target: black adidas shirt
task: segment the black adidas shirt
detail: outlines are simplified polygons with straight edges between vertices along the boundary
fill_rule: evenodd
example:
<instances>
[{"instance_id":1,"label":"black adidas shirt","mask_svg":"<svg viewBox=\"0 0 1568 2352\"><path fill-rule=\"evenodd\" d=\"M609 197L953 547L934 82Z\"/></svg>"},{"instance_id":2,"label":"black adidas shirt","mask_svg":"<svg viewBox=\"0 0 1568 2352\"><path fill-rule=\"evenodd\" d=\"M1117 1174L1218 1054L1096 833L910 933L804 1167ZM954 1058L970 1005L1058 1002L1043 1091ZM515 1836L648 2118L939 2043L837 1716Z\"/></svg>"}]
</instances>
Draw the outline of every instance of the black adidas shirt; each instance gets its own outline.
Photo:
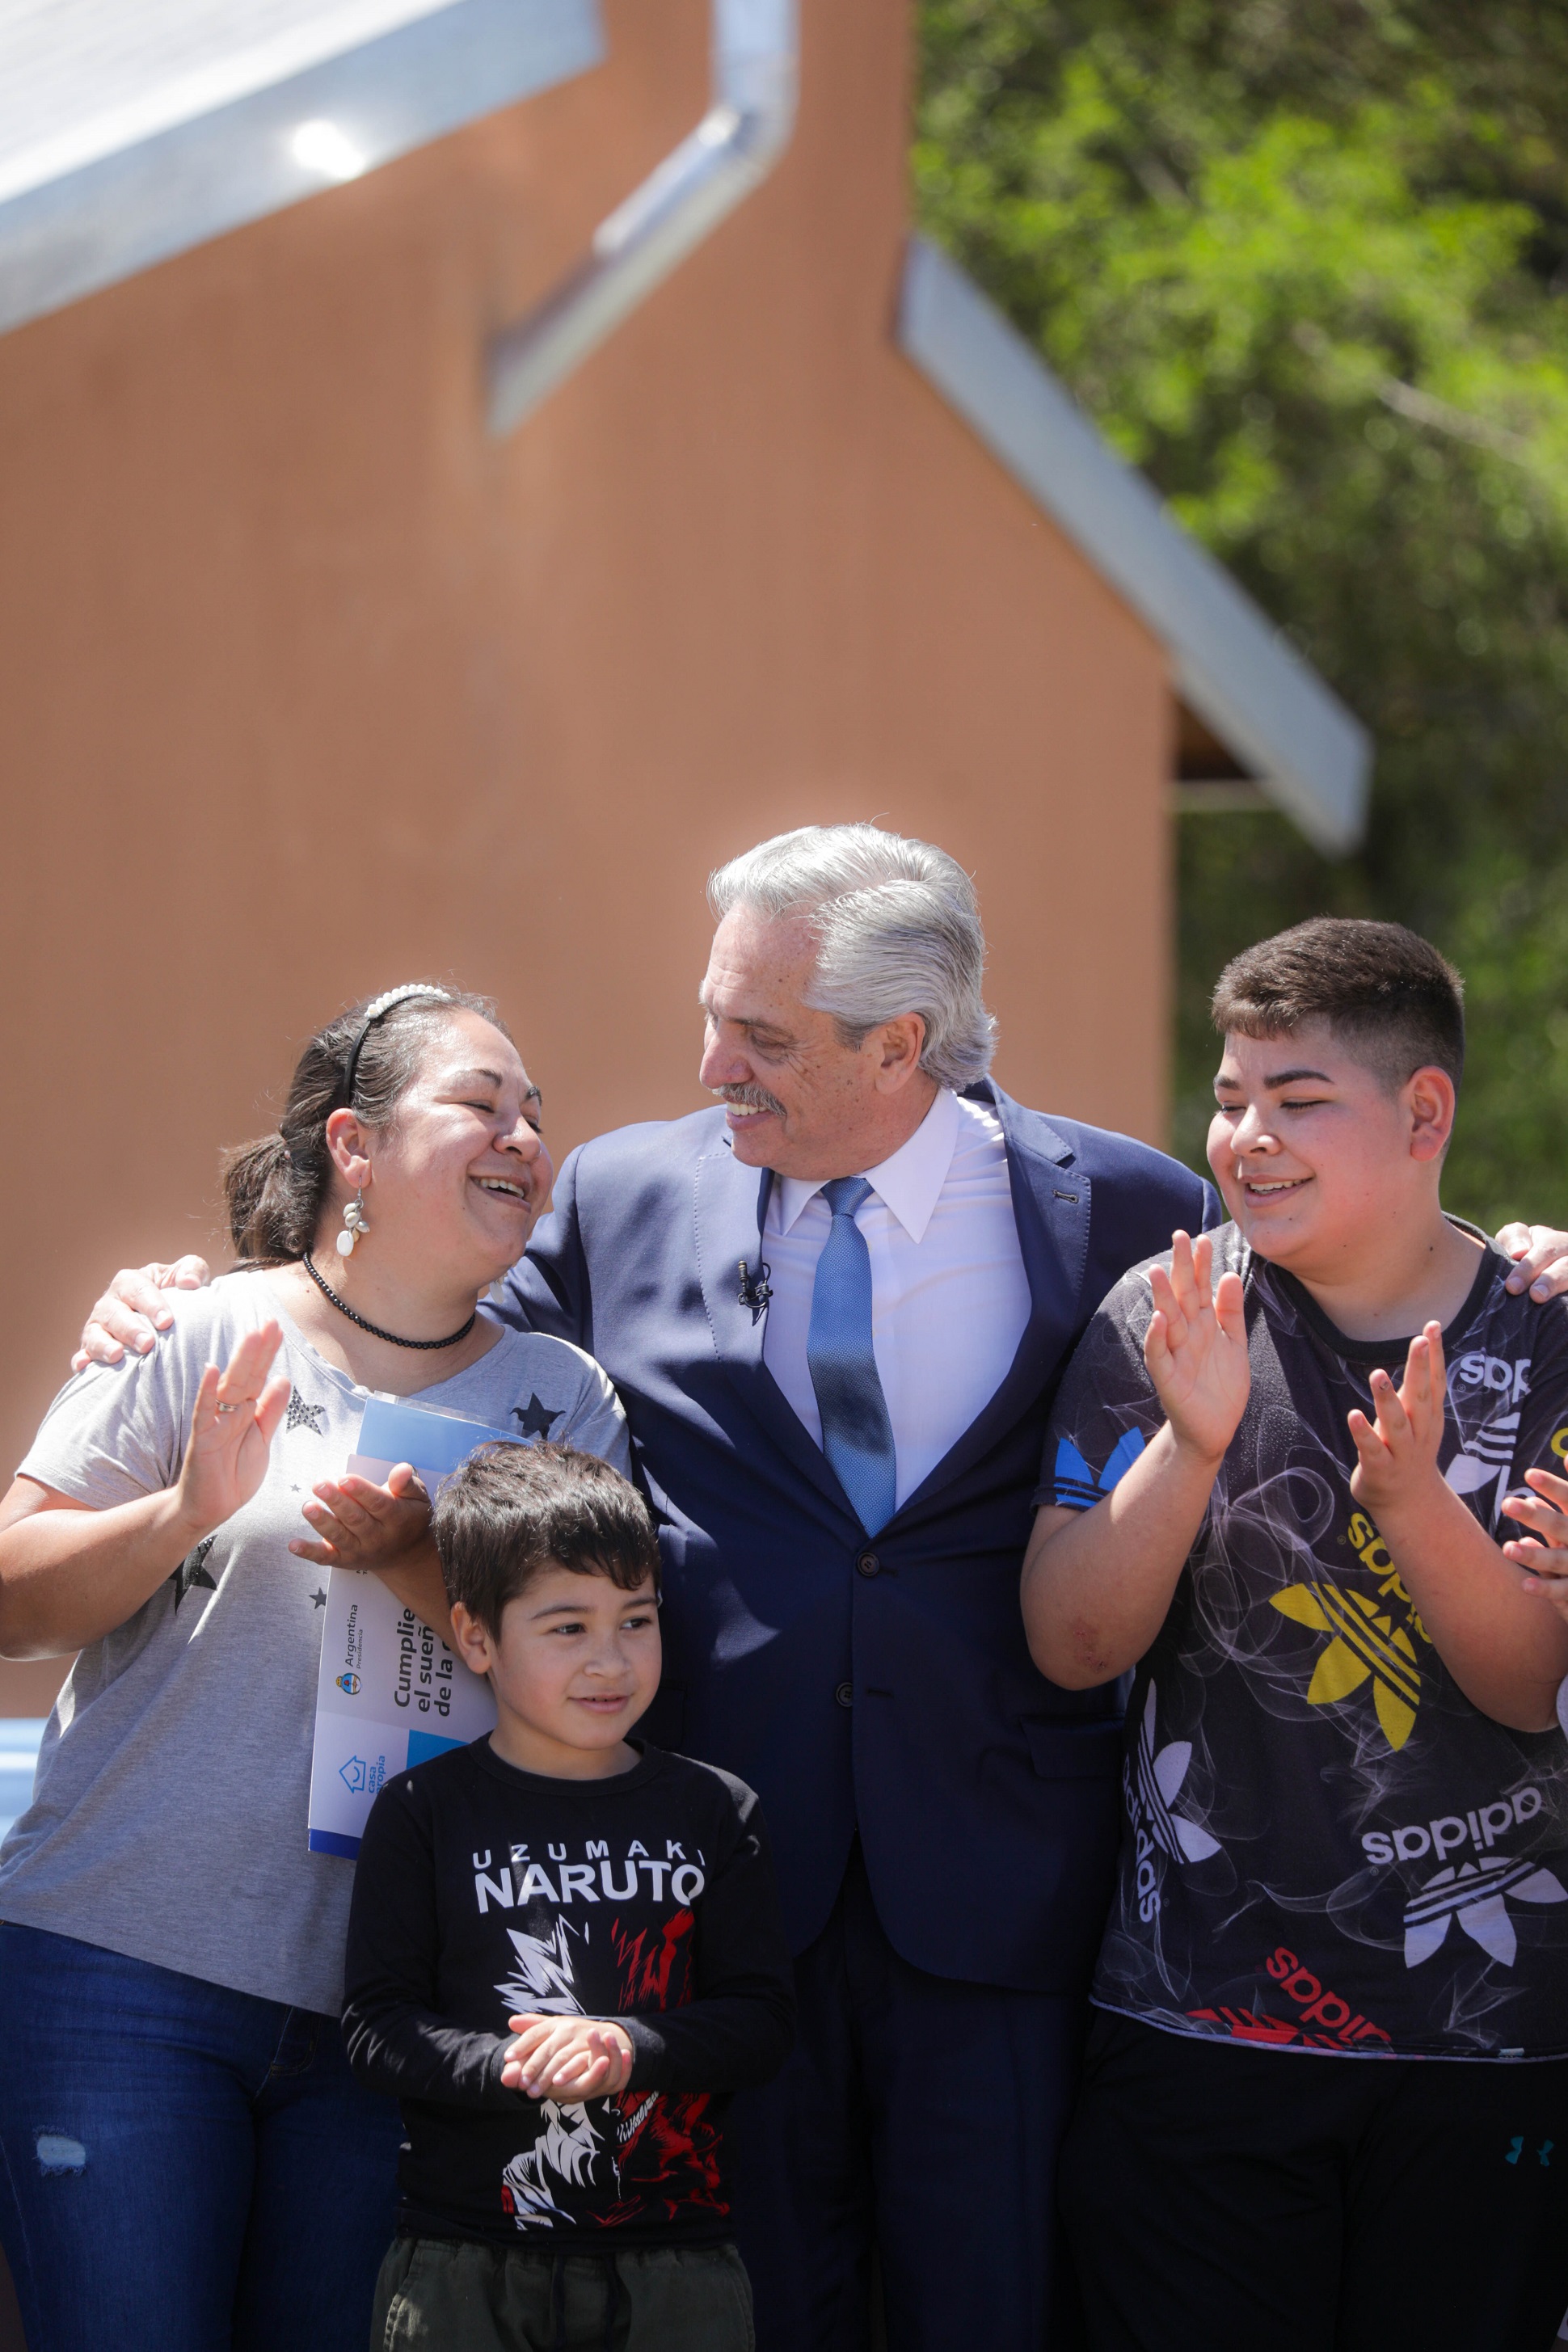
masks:
<instances>
[{"instance_id":1,"label":"black adidas shirt","mask_svg":"<svg viewBox=\"0 0 1568 2352\"><path fill-rule=\"evenodd\" d=\"M389 1781L373 1806L357 1865L348 1942L344 2028L351 2061L362 2082L399 2098L408 2139L400 2166L400 2226L420 2234L495 2241L716 2242L730 2235L721 2126L730 2092L770 2079L786 2057L793 2029L792 1973L755 1795L721 1770L645 1746L635 1769L604 1780L543 1779L507 1765L483 1739ZM617 2097L557 2106L505 2088L500 2078L509 2016L527 2012L618 2018L636 2047L630 2084Z\"/></svg>"},{"instance_id":2,"label":"black adidas shirt","mask_svg":"<svg viewBox=\"0 0 1568 2352\"><path fill-rule=\"evenodd\" d=\"M1096 1975L1094 2000L1171 2030L1269 2046L1479 2059L1568 2053L1568 1748L1560 1733L1516 1734L1479 1712L1451 1680L1349 1479L1357 1461L1346 1418L1355 1405L1372 1417L1369 1374L1378 1365L1400 1377L1408 1342L1356 1343L1339 1332L1293 1277L1255 1257L1232 1224L1213 1234L1215 1275L1234 1269L1245 1284L1252 1391L1160 1634L1134 1674L1123 1774L1124 1825L1118 1888ZM1498 1541L1513 1532L1499 1507L1531 1465L1562 1472L1568 1445L1568 1306L1507 1293L1508 1262L1489 1247L1463 1309L1445 1335L1449 1403L1440 1460L1446 1479ZM1088 1509L1113 1486L1163 1422L1142 1355L1152 1299L1142 1267L1109 1295L1071 1361L1053 1413L1038 1502ZM1543 1641L1555 1622L1542 1601Z\"/></svg>"}]
</instances>

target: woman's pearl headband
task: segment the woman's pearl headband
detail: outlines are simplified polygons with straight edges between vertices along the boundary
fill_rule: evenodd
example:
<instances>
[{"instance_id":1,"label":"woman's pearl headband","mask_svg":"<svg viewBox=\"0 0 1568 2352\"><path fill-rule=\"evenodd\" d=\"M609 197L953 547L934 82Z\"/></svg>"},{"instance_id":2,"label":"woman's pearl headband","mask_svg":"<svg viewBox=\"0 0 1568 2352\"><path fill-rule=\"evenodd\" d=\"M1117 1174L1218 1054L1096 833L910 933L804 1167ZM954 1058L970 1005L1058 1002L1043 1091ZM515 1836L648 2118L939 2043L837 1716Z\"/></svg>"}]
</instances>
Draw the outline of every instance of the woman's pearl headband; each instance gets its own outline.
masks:
<instances>
[{"instance_id":1,"label":"woman's pearl headband","mask_svg":"<svg viewBox=\"0 0 1568 2352\"><path fill-rule=\"evenodd\" d=\"M363 1021L350 1054L346 1067L343 1099L344 1107L352 1107L361 1054L371 1028L395 1006L416 997L424 997L445 1003L452 1002L447 992L430 984L412 983L395 988L375 998L367 1008Z\"/></svg>"}]
</instances>

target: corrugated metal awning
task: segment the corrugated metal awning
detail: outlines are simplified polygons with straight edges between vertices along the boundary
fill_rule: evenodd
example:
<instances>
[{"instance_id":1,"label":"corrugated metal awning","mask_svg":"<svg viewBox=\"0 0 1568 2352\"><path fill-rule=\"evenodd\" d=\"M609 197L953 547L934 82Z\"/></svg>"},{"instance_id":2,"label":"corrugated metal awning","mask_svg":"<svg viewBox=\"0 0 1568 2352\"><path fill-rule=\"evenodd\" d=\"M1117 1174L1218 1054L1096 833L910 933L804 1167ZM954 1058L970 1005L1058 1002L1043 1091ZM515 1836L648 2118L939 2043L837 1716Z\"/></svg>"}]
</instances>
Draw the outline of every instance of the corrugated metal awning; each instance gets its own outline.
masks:
<instances>
[{"instance_id":1,"label":"corrugated metal awning","mask_svg":"<svg viewBox=\"0 0 1568 2352\"><path fill-rule=\"evenodd\" d=\"M199 243L384 162L600 61L604 47L597 0L0 0L0 330L16 326Z\"/></svg>"}]
</instances>

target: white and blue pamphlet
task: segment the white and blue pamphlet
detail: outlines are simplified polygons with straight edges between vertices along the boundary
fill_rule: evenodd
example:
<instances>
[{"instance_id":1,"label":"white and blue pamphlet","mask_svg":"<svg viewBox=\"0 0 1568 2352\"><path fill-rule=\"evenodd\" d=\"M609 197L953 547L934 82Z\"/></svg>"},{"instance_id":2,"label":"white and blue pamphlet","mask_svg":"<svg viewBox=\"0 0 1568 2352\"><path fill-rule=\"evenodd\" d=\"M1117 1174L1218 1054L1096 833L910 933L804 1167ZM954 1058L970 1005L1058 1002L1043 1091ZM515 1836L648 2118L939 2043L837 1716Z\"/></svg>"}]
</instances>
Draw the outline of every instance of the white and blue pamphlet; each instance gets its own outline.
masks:
<instances>
[{"instance_id":1,"label":"white and blue pamphlet","mask_svg":"<svg viewBox=\"0 0 1568 2352\"><path fill-rule=\"evenodd\" d=\"M356 1857L372 1801L387 1778L489 1732L497 1718L490 1689L374 1574L334 1568L329 1575L320 1667L309 1813L309 1848L350 1859ZM348 1472L383 1485L396 1463L412 1463L432 1496L479 1445L493 1440L516 1444L518 1435L445 1411L373 1393L367 1401Z\"/></svg>"}]
</instances>

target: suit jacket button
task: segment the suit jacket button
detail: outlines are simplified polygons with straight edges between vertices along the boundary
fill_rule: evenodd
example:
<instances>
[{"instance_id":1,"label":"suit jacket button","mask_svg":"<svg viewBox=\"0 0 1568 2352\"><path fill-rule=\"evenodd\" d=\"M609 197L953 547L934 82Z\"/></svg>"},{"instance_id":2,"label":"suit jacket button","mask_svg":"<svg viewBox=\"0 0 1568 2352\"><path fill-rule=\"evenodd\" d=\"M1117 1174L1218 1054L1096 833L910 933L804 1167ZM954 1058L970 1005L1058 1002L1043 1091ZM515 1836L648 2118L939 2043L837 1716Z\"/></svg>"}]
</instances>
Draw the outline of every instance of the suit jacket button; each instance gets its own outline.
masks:
<instances>
[{"instance_id":1,"label":"suit jacket button","mask_svg":"<svg viewBox=\"0 0 1568 2352\"><path fill-rule=\"evenodd\" d=\"M850 1682L843 1682L837 1687L835 1694L837 1704L846 1709L853 1706L853 1689Z\"/></svg>"},{"instance_id":2,"label":"suit jacket button","mask_svg":"<svg viewBox=\"0 0 1568 2352\"><path fill-rule=\"evenodd\" d=\"M872 1550L865 1550L857 1559L856 1564L858 1573L868 1579L876 1577L879 1571L880 1565L878 1556Z\"/></svg>"}]
</instances>

